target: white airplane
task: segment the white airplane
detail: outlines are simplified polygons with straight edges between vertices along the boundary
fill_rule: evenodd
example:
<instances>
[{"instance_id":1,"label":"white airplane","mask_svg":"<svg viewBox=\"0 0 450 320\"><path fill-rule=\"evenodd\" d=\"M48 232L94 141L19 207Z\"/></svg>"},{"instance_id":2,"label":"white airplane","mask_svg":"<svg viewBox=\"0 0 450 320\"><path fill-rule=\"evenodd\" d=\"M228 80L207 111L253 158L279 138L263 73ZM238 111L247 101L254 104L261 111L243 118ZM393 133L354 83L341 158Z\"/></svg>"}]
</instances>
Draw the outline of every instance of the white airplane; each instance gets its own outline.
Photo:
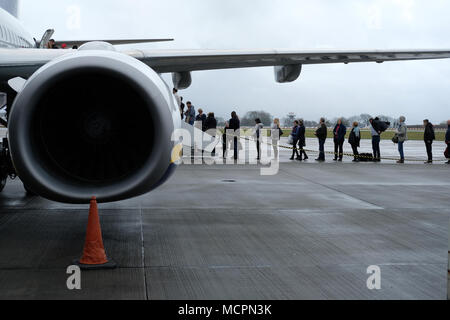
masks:
<instances>
[{"instance_id":1,"label":"white airplane","mask_svg":"<svg viewBox=\"0 0 450 320\"><path fill-rule=\"evenodd\" d=\"M0 91L7 92L10 111L8 122L9 147L5 142L3 147L12 160L4 159L4 163L20 177L26 187L35 193L51 200L69 203L88 203L94 194L100 202L111 202L130 198L147 193L164 183L176 168L171 156L175 143L172 139L172 132L182 126L178 108L171 89L160 77L160 73L172 73L175 88L186 89L191 83L191 71L203 70L274 66L276 81L282 83L295 81L301 75L302 65L310 64L372 62L450 58L450 50L391 50L387 51L347 50L338 51L220 50L121 50L112 44L129 43L135 41L87 41L77 50L57 50L43 49L21 26L16 18L0 8ZM51 31L43 36L44 45ZM143 39L134 42L150 41Z\"/></svg>"}]
</instances>

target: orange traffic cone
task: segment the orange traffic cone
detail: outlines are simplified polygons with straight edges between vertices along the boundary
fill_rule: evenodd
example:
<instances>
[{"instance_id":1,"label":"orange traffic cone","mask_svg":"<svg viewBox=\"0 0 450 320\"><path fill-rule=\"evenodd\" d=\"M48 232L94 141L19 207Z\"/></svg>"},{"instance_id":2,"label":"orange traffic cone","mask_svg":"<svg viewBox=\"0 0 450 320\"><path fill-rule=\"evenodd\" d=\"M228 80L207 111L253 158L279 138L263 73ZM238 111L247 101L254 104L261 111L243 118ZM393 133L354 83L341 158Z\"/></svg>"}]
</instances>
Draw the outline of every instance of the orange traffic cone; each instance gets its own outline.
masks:
<instances>
[{"instance_id":1,"label":"orange traffic cone","mask_svg":"<svg viewBox=\"0 0 450 320\"><path fill-rule=\"evenodd\" d=\"M75 263L82 269L111 269L116 267L116 263L108 259L106 255L103 243L99 217L98 213L97 202L96 197L92 197L90 204L89 216L88 221L85 244L82 258Z\"/></svg>"}]
</instances>

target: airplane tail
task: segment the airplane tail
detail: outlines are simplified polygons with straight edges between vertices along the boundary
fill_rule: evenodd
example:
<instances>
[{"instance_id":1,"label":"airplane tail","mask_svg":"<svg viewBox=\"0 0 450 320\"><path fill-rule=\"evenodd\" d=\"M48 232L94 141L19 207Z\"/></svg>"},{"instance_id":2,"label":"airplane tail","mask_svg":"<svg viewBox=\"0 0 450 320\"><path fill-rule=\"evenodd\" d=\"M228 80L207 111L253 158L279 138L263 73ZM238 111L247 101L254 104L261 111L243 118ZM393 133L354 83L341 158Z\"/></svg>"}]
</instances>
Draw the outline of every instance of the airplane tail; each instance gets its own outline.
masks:
<instances>
[{"instance_id":1,"label":"airplane tail","mask_svg":"<svg viewBox=\"0 0 450 320\"><path fill-rule=\"evenodd\" d=\"M7 11L12 15L16 17L18 17L18 0L0 0L0 7Z\"/></svg>"}]
</instances>

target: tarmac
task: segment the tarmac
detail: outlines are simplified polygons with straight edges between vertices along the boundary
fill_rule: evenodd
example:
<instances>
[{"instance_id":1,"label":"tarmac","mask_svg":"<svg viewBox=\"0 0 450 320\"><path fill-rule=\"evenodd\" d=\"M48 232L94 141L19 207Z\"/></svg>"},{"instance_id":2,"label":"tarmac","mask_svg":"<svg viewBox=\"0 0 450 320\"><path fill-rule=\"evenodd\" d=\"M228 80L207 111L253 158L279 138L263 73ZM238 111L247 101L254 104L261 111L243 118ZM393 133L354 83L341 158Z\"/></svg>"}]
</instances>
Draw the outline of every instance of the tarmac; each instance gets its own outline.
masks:
<instances>
[{"instance_id":1,"label":"tarmac","mask_svg":"<svg viewBox=\"0 0 450 320\"><path fill-rule=\"evenodd\" d=\"M320 164L310 160L303 163L288 161L289 151L284 149L278 175L262 176L259 165L181 165L171 180L156 191L135 199L99 206L105 246L109 255L119 264L116 270L82 272L82 290L68 290L66 269L82 252L88 213L88 206L58 204L38 197L27 197L19 180L10 181L0 197L0 299L191 299L257 299L355 299L359 300L420 299L446 299L450 202L450 167L444 164L426 165L413 162L398 166L391 161L352 164L348 158L342 163L329 162ZM381 271L381 290L368 290L368 266L378 266ZM411 151L423 145L410 143Z\"/></svg>"}]
</instances>

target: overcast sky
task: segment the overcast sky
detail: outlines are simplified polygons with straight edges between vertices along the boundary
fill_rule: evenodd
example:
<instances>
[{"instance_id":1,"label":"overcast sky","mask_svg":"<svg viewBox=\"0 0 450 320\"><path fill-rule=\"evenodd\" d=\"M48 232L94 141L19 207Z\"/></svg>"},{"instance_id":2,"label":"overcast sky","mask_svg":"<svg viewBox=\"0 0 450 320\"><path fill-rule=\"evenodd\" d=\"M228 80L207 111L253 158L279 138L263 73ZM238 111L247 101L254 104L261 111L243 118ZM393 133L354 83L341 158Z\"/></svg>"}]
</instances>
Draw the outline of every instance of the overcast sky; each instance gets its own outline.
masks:
<instances>
[{"instance_id":1,"label":"overcast sky","mask_svg":"<svg viewBox=\"0 0 450 320\"><path fill-rule=\"evenodd\" d=\"M58 0L21 0L20 17L25 27L38 39L48 27L56 30L54 37L59 40L68 39L174 37L176 42L143 45L147 48L208 49L276 48L281 49L373 49L450 48L450 1L446 0L270 0L153 0L149 1L139 0ZM180 94L188 100L192 100L195 106L227 118L233 109L242 115L247 111L263 109L280 118L291 112L311 121L323 116L330 118L364 113L396 116L405 115L410 123L418 123L426 117L437 124L450 118L450 60L436 61L394 62L381 64L323 65L305 66L300 79L293 84L276 84L272 68L263 68L199 72L193 73L193 85Z\"/></svg>"}]
</instances>

